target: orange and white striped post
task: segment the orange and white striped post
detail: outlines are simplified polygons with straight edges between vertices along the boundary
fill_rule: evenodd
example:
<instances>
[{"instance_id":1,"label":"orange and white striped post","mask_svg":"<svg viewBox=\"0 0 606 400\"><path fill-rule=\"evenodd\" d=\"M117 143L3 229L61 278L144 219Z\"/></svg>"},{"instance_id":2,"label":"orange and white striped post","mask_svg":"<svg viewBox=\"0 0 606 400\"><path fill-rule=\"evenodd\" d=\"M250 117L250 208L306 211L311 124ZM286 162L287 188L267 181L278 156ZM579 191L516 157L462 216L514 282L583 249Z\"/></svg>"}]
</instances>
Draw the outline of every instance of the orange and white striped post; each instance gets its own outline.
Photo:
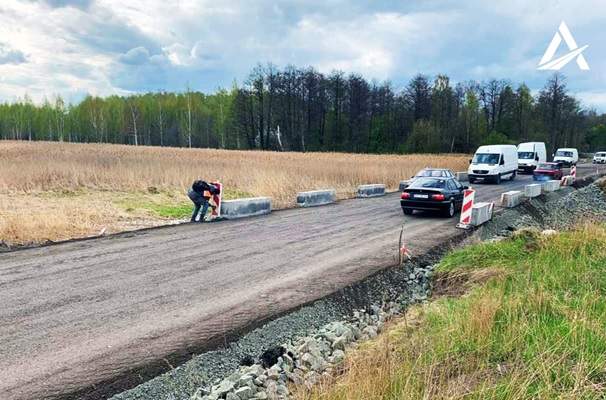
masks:
<instances>
[{"instance_id":1,"label":"orange and white striped post","mask_svg":"<svg viewBox=\"0 0 606 400\"><path fill-rule=\"evenodd\" d=\"M576 175L577 169L576 165L573 165L571 168L570 174L573 178L573 180L576 180Z\"/></svg>"},{"instance_id":2,"label":"orange and white striped post","mask_svg":"<svg viewBox=\"0 0 606 400\"><path fill-rule=\"evenodd\" d=\"M216 218L220 217L221 211L221 202L222 198L223 188L222 184L219 182L211 182L211 184L219 189L219 193L212 196L213 204L214 202L215 207L212 208L211 214L211 218Z\"/></svg>"},{"instance_id":3,"label":"orange and white striped post","mask_svg":"<svg viewBox=\"0 0 606 400\"><path fill-rule=\"evenodd\" d=\"M461 210L460 221L457 225L458 228L469 229L471 225L472 208L474 203L475 195L475 190L471 188L464 190L464 197L462 206Z\"/></svg>"}]
</instances>

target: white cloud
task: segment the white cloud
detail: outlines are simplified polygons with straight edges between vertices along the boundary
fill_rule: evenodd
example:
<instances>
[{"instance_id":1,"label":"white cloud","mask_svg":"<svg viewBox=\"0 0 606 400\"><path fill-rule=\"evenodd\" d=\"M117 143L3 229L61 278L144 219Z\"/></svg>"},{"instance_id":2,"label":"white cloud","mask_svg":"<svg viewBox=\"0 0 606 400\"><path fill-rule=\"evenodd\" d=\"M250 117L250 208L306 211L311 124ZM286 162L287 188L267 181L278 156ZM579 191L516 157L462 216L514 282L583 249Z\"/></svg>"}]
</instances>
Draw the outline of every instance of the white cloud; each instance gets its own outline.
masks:
<instances>
[{"instance_id":1,"label":"white cloud","mask_svg":"<svg viewBox=\"0 0 606 400\"><path fill-rule=\"evenodd\" d=\"M131 49L124 54L121 54L118 59L122 62L126 64L130 64L134 65L143 64L148 62L150 58L150 54L148 50L143 46L139 46Z\"/></svg>"}]
</instances>

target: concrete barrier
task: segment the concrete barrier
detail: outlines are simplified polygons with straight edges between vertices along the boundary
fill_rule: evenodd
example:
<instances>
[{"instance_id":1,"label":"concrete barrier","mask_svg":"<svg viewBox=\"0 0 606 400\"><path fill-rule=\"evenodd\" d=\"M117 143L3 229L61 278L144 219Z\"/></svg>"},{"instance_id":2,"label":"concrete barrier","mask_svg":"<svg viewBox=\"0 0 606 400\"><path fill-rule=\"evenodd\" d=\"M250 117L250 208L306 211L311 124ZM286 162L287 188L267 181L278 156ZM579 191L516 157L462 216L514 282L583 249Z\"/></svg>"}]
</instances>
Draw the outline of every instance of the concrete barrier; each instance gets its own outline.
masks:
<instances>
[{"instance_id":1,"label":"concrete barrier","mask_svg":"<svg viewBox=\"0 0 606 400\"><path fill-rule=\"evenodd\" d=\"M310 207L324 205L334 203L336 200L336 189L327 189L325 190L320 190L301 192L297 193L297 205L301 207Z\"/></svg>"},{"instance_id":2,"label":"concrete barrier","mask_svg":"<svg viewBox=\"0 0 606 400\"><path fill-rule=\"evenodd\" d=\"M480 202L476 203L472 206L471 223L472 226L478 226L492 219L493 203Z\"/></svg>"},{"instance_id":3,"label":"concrete barrier","mask_svg":"<svg viewBox=\"0 0 606 400\"><path fill-rule=\"evenodd\" d=\"M376 197L385 195L385 184L370 184L368 185L361 185L358 187L357 196L359 198Z\"/></svg>"},{"instance_id":4,"label":"concrete barrier","mask_svg":"<svg viewBox=\"0 0 606 400\"><path fill-rule=\"evenodd\" d=\"M512 208L517 206L522 203L523 197L523 193L520 191L510 191L502 193L501 198L501 206L505 208Z\"/></svg>"},{"instance_id":5,"label":"concrete barrier","mask_svg":"<svg viewBox=\"0 0 606 400\"><path fill-rule=\"evenodd\" d=\"M540 184L531 184L525 186L525 190L524 191L525 197L529 198L533 198L538 196L541 194L542 190L542 185Z\"/></svg>"},{"instance_id":6,"label":"concrete barrier","mask_svg":"<svg viewBox=\"0 0 606 400\"><path fill-rule=\"evenodd\" d=\"M575 177L574 177L570 175L567 175L563 177L561 182L561 186L569 186L573 185L575 181Z\"/></svg>"},{"instance_id":7,"label":"concrete barrier","mask_svg":"<svg viewBox=\"0 0 606 400\"><path fill-rule=\"evenodd\" d=\"M547 181L542 184L542 192L545 193L552 192L556 191L560 189L560 184L561 184L559 180L549 180L551 181Z\"/></svg>"},{"instance_id":8,"label":"concrete barrier","mask_svg":"<svg viewBox=\"0 0 606 400\"><path fill-rule=\"evenodd\" d=\"M401 180L399 184L399 190L400 192L407 188L410 184L412 180Z\"/></svg>"},{"instance_id":9,"label":"concrete barrier","mask_svg":"<svg viewBox=\"0 0 606 400\"><path fill-rule=\"evenodd\" d=\"M468 182L468 173L466 172L456 172L456 179L460 182Z\"/></svg>"},{"instance_id":10,"label":"concrete barrier","mask_svg":"<svg viewBox=\"0 0 606 400\"><path fill-rule=\"evenodd\" d=\"M223 200L221 206L221 216L226 219L235 219L269 214L271 211L271 199L268 197L259 197L255 198L246 198L231 200Z\"/></svg>"}]
</instances>

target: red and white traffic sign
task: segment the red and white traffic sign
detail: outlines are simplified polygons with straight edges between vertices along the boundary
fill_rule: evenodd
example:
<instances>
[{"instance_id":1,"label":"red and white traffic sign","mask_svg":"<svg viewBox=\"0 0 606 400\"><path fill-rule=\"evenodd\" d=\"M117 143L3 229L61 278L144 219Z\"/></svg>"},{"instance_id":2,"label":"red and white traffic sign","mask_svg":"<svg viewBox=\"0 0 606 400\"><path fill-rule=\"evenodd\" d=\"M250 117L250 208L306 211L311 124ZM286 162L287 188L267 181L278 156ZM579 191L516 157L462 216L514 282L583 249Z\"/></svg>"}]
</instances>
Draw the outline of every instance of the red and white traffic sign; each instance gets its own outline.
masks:
<instances>
[{"instance_id":1,"label":"red and white traffic sign","mask_svg":"<svg viewBox=\"0 0 606 400\"><path fill-rule=\"evenodd\" d=\"M461 210L460 221L457 227L465 229L469 229L471 222L472 210L474 202L475 196L475 190L471 188L464 190L464 197L462 206Z\"/></svg>"}]
</instances>

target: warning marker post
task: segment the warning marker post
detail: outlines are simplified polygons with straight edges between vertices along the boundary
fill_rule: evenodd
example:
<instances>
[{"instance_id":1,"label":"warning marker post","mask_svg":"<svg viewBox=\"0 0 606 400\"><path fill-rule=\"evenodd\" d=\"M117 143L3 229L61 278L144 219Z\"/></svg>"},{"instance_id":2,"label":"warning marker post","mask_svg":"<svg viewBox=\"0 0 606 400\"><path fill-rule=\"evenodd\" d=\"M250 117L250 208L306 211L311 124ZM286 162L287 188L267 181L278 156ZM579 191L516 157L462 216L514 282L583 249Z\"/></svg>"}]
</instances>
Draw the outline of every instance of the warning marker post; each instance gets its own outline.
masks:
<instances>
[{"instance_id":1,"label":"warning marker post","mask_svg":"<svg viewBox=\"0 0 606 400\"><path fill-rule=\"evenodd\" d=\"M457 228L466 229L471 229L471 222L472 210L474 202L475 196L475 190L471 188L464 190L464 197L462 206L461 210L460 221L456 226Z\"/></svg>"},{"instance_id":2,"label":"warning marker post","mask_svg":"<svg viewBox=\"0 0 606 400\"><path fill-rule=\"evenodd\" d=\"M216 219L220 217L221 215L221 202L222 198L223 188L222 184L219 182L211 182L211 184L219 189L219 193L217 194L212 195L212 202L214 203L214 207L212 207L212 209L210 217L212 219Z\"/></svg>"}]
</instances>

